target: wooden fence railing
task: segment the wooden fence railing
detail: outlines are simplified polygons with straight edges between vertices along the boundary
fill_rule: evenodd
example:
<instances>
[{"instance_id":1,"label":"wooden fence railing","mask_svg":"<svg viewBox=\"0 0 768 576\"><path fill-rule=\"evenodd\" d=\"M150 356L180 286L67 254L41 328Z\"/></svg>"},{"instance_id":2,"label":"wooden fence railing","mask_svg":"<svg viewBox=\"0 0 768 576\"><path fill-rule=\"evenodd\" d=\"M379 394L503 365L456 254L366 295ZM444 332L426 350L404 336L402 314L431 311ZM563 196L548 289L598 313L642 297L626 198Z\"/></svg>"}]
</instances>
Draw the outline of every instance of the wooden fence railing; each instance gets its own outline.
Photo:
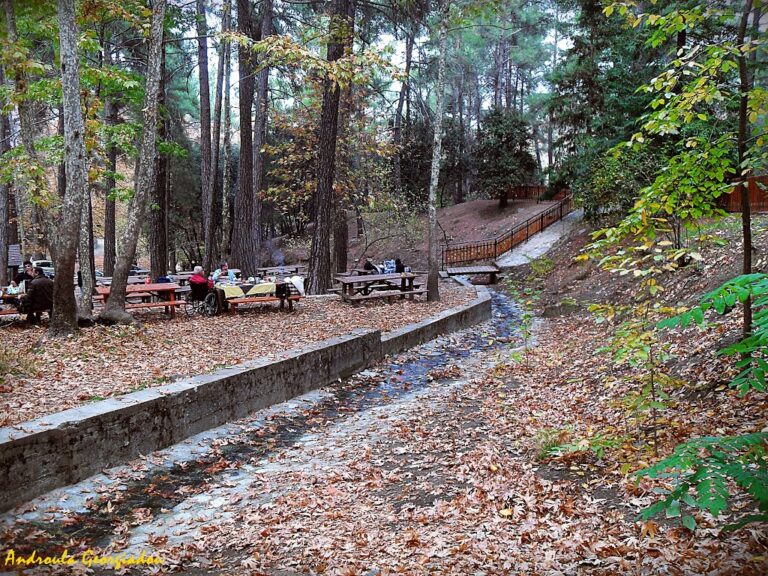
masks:
<instances>
[{"instance_id":1,"label":"wooden fence railing","mask_svg":"<svg viewBox=\"0 0 768 576\"><path fill-rule=\"evenodd\" d=\"M761 212L768 212L768 175L762 176L750 177L747 184L751 211L756 213ZM718 204L720 207L729 212L741 212L741 196L738 188L734 187L733 191L720 197ZM760 183L764 188L759 187Z\"/></svg>"},{"instance_id":2,"label":"wooden fence railing","mask_svg":"<svg viewBox=\"0 0 768 576\"><path fill-rule=\"evenodd\" d=\"M516 226L506 233L492 240L466 242L444 247L442 251L442 267L482 260L494 259L518 245L526 241L533 235L543 230L555 222L559 221L573 210L573 197L569 194L557 204Z\"/></svg>"}]
</instances>

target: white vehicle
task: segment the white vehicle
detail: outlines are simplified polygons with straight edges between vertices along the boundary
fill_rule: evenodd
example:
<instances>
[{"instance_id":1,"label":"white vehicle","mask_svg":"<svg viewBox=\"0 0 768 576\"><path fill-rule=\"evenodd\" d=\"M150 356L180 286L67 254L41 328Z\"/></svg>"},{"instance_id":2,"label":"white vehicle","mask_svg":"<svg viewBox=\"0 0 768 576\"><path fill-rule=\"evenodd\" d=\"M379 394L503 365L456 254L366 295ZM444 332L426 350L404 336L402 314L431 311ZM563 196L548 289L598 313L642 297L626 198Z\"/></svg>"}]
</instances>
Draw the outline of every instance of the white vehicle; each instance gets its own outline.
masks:
<instances>
[{"instance_id":1,"label":"white vehicle","mask_svg":"<svg viewBox=\"0 0 768 576\"><path fill-rule=\"evenodd\" d=\"M33 267L39 267L43 269L43 273L50 278L53 278L55 274L55 270L53 261L49 260L32 260L31 262Z\"/></svg>"}]
</instances>

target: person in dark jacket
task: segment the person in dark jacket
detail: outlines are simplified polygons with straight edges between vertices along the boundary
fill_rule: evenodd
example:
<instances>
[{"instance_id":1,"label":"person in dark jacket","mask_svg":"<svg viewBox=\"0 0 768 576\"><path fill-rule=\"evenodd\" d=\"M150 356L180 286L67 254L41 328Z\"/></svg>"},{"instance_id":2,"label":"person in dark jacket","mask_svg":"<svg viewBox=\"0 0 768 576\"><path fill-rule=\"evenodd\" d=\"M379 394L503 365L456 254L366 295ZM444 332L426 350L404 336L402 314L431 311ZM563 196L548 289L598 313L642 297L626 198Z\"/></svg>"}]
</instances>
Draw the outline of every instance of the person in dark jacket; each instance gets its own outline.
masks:
<instances>
[{"instance_id":1,"label":"person in dark jacket","mask_svg":"<svg viewBox=\"0 0 768 576\"><path fill-rule=\"evenodd\" d=\"M14 277L14 281L17 286L21 286L21 283L25 281L30 283L34 278L32 262L26 260L23 264L23 269Z\"/></svg>"},{"instance_id":2,"label":"person in dark jacket","mask_svg":"<svg viewBox=\"0 0 768 576\"><path fill-rule=\"evenodd\" d=\"M404 265L399 257L395 261L395 273L399 273L401 274L405 273L406 269L405 265ZM401 291L406 291L406 281L404 278L401 282Z\"/></svg>"},{"instance_id":3,"label":"person in dark jacket","mask_svg":"<svg viewBox=\"0 0 768 576\"><path fill-rule=\"evenodd\" d=\"M46 310L50 315L53 304L53 294L54 282L50 278L46 277L41 267L37 267L33 269L33 278L28 287L26 295L24 298L25 302L24 307L28 313L26 321L30 324L39 324L41 319L41 313Z\"/></svg>"}]
</instances>

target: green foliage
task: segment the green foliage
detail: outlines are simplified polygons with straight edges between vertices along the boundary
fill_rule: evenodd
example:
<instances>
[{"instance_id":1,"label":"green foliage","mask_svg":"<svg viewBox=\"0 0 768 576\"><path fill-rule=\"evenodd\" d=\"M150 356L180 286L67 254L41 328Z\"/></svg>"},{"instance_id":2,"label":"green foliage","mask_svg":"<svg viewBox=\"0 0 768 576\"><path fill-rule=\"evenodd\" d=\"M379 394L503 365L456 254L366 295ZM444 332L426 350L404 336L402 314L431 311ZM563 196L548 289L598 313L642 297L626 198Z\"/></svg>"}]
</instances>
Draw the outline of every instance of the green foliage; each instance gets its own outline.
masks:
<instances>
[{"instance_id":1,"label":"green foliage","mask_svg":"<svg viewBox=\"0 0 768 576\"><path fill-rule=\"evenodd\" d=\"M594 159L590 164L585 174L577 178L574 186L577 200L583 208L585 217L590 220L615 216L623 217L628 213L640 195L641 190L653 182L655 175L660 167L660 161L664 155L658 146L653 153L649 148L641 150L630 150L623 154L608 153Z\"/></svg>"},{"instance_id":2,"label":"green foliage","mask_svg":"<svg viewBox=\"0 0 768 576\"><path fill-rule=\"evenodd\" d=\"M542 256L538 258L532 259L528 262L531 269L531 276L528 280L533 280L545 277L553 271L555 267L555 262L550 258Z\"/></svg>"},{"instance_id":3,"label":"green foliage","mask_svg":"<svg viewBox=\"0 0 768 576\"><path fill-rule=\"evenodd\" d=\"M537 164L530 151L531 136L529 126L514 112L495 109L484 118L481 128L477 151L479 185L492 197L497 197L507 193L511 186L533 182Z\"/></svg>"},{"instance_id":4,"label":"green foliage","mask_svg":"<svg viewBox=\"0 0 768 576\"><path fill-rule=\"evenodd\" d=\"M673 490L657 489L665 497L644 510L640 515L644 521L655 515L663 513L670 518L681 517L683 525L693 530L696 524L692 516L683 514L683 506L707 511L716 517L728 509L730 492L729 483L733 482L745 491L756 501L760 514L754 515L748 514L726 528L735 529L751 522L768 520L768 461L766 457L766 447L768 443L768 433L763 432L739 436L695 438L677 446L672 454L646 469L636 472L637 477L659 478L674 484Z\"/></svg>"},{"instance_id":5,"label":"green foliage","mask_svg":"<svg viewBox=\"0 0 768 576\"><path fill-rule=\"evenodd\" d=\"M736 277L715 290L703 296L699 305L685 312L660 322L659 328L687 327L692 323L703 325L705 321L705 314L712 310L722 315L728 312L737 304L752 299L753 313L753 323L750 335L736 343L720 350L719 354L740 357L735 366L741 370L731 384L742 396L753 390L766 392L766 374L768 370L768 274L758 273Z\"/></svg>"},{"instance_id":6,"label":"green foliage","mask_svg":"<svg viewBox=\"0 0 768 576\"><path fill-rule=\"evenodd\" d=\"M597 458L601 459L605 456L606 451L615 449L621 446L625 439L621 437L606 436L598 434L594 436L581 439L577 441L559 444L553 444L543 447L539 454L539 458L556 458L571 454L585 452L592 452Z\"/></svg>"}]
</instances>

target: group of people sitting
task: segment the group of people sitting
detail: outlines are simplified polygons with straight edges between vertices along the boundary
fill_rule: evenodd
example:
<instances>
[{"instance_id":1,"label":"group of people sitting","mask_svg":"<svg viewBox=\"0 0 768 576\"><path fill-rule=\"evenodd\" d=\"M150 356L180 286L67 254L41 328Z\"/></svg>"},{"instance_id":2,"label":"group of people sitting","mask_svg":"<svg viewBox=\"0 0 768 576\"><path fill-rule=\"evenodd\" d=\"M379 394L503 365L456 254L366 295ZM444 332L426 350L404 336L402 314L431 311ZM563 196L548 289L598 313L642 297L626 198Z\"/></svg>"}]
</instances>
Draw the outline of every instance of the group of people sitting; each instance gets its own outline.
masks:
<instances>
[{"instance_id":1,"label":"group of people sitting","mask_svg":"<svg viewBox=\"0 0 768 576\"><path fill-rule=\"evenodd\" d=\"M14 278L5 290L8 295L16 296L15 298L5 301L13 306L21 313L27 313L27 322L31 325L40 324L42 312L51 312L53 305L53 292L54 282L45 275L42 267L34 267L30 261L24 261L22 269Z\"/></svg>"},{"instance_id":2,"label":"group of people sitting","mask_svg":"<svg viewBox=\"0 0 768 576\"><path fill-rule=\"evenodd\" d=\"M402 263L401 259L397 258L394 261L390 260L385 260L381 266L374 263L370 257L368 257L363 268L371 273L381 274L382 273L403 273L407 271L407 267Z\"/></svg>"}]
</instances>

